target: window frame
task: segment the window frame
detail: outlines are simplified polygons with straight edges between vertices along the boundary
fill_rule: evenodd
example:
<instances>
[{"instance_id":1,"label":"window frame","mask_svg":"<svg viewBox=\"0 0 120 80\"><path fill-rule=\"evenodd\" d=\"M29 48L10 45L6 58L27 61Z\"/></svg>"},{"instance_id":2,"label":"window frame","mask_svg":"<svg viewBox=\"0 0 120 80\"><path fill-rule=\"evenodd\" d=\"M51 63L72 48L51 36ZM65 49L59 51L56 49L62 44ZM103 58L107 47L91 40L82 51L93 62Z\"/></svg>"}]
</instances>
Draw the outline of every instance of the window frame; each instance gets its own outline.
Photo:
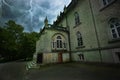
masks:
<instances>
[{"instance_id":1,"label":"window frame","mask_svg":"<svg viewBox=\"0 0 120 80\"><path fill-rule=\"evenodd\" d=\"M80 18L78 12L75 12L74 15L75 20L74 18L75 21L75 26L79 25L80 23Z\"/></svg>"},{"instance_id":2,"label":"window frame","mask_svg":"<svg viewBox=\"0 0 120 80\"><path fill-rule=\"evenodd\" d=\"M57 36L56 40L57 46L57 48L62 48L62 40L61 36Z\"/></svg>"},{"instance_id":3,"label":"window frame","mask_svg":"<svg viewBox=\"0 0 120 80\"><path fill-rule=\"evenodd\" d=\"M66 45L67 47L65 40L65 38L60 35L57 35L57 37L56 35L52 41L51 46L52 44L52 49L56 49L57 50L62 49L66 49L67 48Z\"/></svg>"},{"instance_id":4,"label":"window frame","mask_svg":"<svg viewBox=\"0 0 120 80\"><path fill-rule=\"evenodd\" d=\"M119 63L120 61L120 52L115 52L118 58Z\"/></svg>"},{"instance_id":5,"label":"window frame","mask_svg":"<svg viewBox=\"0 0 120 80\"><path fill-rule=\"evenodd\" d=\"M108 0L104 0L106 1L106 4L104 4L103 0L99 0L101 5L100 11L104 10L106 8L115 2L117 0L112 0L108 2Z\"/></svg>"},{"instance_id":6,"label":"window frame","mask_svg":"<svg viewBox=\"0 0 120 80\"><path fill-rule=\"evenodd\" d=\"M102 0L103 7L104 6L106 6L110 4L114 1L116 0Z\"/></svg>"},{"instance_id":7,"label":"window frame","mask_svg":"<svg viewBox=\"0 0 120 80\"><path fill-rule=\"evenodd\" d=\"M85 59L84 54L80 54L78 55L80 60L80 61L84 61Z\"/></svg>"},{"instance_id":8,"label":"window frame","mask_svg":"<svg viewBox=\"0 0 120 80\"><path fill-rule=\"evenodd\" d=\"M76 33L77 39L77 46L79 47L83 46L83 41L81 33L79 31Z\"/></svg>"},{"instance_id":9,"label":"window frame","mask_svg":"<svg viewBox=\"0 0 120 80\"><path fill-rule=\"evenodd\" d=\"M112 39L119 39L120 37L120 33L118 29L119 27L120 29L120 20L117 18L111 18L109 21L109 26ZM117 22L119 25L116 26ZM115 36L116 36L116 37L115 38Z\"/></svg>"}]
</instances>

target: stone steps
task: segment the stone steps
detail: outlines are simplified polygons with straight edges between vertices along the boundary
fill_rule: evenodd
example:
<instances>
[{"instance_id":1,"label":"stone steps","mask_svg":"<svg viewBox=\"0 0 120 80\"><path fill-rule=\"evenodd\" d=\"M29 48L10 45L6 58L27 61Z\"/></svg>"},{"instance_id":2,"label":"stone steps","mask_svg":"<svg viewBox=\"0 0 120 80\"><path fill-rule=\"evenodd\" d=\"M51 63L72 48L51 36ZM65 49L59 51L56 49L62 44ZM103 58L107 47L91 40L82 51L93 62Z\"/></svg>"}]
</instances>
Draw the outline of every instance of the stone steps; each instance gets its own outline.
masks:
<instances>
[{"instance_id":1,"label":"stone steps","mask_svg":"<svg viewBox=\"0 0 120 80\"><path fill-rule=\"evenodd\" d=\"M29 61L31 62L27 62L26 66L26 70L37 68L38 68L38 67L35 61Z\"/></svg>"}]
</instances>

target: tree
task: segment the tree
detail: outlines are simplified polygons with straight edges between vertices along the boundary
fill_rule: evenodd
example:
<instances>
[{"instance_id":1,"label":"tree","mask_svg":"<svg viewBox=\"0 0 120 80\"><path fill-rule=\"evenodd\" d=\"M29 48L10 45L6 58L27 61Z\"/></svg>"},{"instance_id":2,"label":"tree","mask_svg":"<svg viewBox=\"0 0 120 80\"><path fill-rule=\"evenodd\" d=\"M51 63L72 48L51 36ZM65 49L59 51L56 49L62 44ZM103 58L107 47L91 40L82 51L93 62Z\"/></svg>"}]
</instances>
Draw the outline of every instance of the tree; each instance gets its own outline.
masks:
<instances>
[{"instance_id":1,"label":"tree","mask_svg":"<svg viewBox=\"0 0 120 80\"><path fill-rule=\"evenodd\" d=\"M0 34L1 40L0 41L0 45L2 45L0 48L1 53L2 51L1 55L7 59L10 60L15 59L16 56L18 52L20 43L21 41L22 36L24 28L20 25L17 24L13 21L11 20L9 21L5 24L7 25L2 28L1 29Z\"/></svg>"},{"instance_id":2,"label":"tree","mask_svg":"<svg viewBox=\"0 0 120 80\"><path fill-rule=\"evenodd\" d=\"M23 40L21 44L22 44L21 49L22 53L21 51L21 55L24 59L28 58L32 58L33 56L34 51L35 53L36 43L37 38L38 40L39 34L35 32L27 33L25 31L23 38Z\"/></svg>"},{"instance_id":3,"label":"tree","mask_svg":"<svg viewBox=\"0 0 120 80\"><path fill-rule=\"evenodd\" d=\"M6 23L5 22L6 26L2 27L0 27L0 56L4 57L5 59L10 60L23 59L32 58L34 51L35 53L36 43L37 38L38 40L39 34L35 32L31 32L27 33L28 32L23 32L24 28L20 25L15 23L15 22L11 20L9 21Z\"/></svg>"}]
</instances>

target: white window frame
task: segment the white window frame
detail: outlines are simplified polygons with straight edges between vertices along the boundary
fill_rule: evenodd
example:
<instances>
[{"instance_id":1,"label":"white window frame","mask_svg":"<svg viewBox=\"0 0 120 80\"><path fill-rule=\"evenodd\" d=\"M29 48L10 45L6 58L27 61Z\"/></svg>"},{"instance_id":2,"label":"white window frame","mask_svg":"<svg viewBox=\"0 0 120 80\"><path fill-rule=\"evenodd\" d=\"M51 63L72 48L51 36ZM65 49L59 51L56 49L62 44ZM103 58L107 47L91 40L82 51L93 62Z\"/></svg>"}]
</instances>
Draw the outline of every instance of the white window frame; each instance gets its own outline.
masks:
<instances>
[{"instance_id":1,"label":"white window frame","mask_svg":"<svg viewBox=\"0 0 120 80\"><path fill-rule=\"evenodd\" d=\"M78 12L76 12L74 13L75 21L75 25L79 25L80 24L80 20Z\"/></svg>"},{"instance_id":2,"label":"white window frame","mask_svg":"<svg viewBox=\"0 0 120 80\"><path fill-rule=\"evenodd\" d=\"M106 6L110 4L114 1L116 0L102 0L103 7L104 6Z\"/></svg>"},{"instance_id":3,"label":"white window frame","mask_svg":"<svg viewBox=\"0 0 120 80\"><path fill-rule=\"evenodd\" d=\"M66 43L63 38L63 37L59 35L57 36L56 36L54 40L53 40L51 44L52 44L52 49L66 49ZM58 39L58 37L59 37L59 38Z\"/></svg>"},{"instance_id":4,"label":"white window frame","mask_svg":"<svg viewBox=\"0 0 120 80\"><path fill-rule=\"evenodd\" d=\"M84 54L80 54L78 55L80 60L80 61L84 61Z\"/></svg>"},{"instance_id":5,"label":"white window frame","mask_svg":"<svg viewBox=\"0 0 120 80\"><path fill-rule=\"evenodd\" d=\"M78 47L83 46L83 41L81 33L78 31L76 35L77 35L77 43Z\"/></svg>"},{"instance_id":6,"label":"white window frame","mask_svg":"<svg viewBox=\"0 0 120 80\"><path fill-rule=\"evenodd\" d=\"M118 28L120 28L120 22L117 18L112 18L109 22L111 35L112 37L112 39L116 39L120 38L120 33L118 32ZM116 23L118 23L119 25L116 26ZM116 35L116 38L113 36ZM112 27L111 28L111 26L112 26Z\"/></svg>"},{"instance_id":7,"label":"white window frame","mask_svg":"<svg viewBox=\"0 0 120 80\"><path fill-rule=\"evenodd\" d=\"M57 36L56 40L57 48L62 48L63 46L63 45L62 42L63 44L61 36ZM58 37L59 37L59 38L58 39Z\"/></svg>"}]
</instances>

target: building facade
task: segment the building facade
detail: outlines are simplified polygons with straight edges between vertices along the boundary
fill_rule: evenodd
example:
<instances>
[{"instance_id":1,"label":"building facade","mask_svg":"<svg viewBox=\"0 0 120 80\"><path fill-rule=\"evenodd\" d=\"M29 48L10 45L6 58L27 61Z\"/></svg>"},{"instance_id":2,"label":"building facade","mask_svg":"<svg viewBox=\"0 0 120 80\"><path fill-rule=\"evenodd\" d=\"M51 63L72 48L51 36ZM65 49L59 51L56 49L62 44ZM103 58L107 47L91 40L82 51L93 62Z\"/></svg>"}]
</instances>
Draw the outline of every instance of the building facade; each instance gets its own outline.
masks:
<instances>
[{"instance_id":1,"label":"building facade","mask_svg":"<svg viewBox=\"0 0 120 80\"><path fill-rule=\"evenodd\" d=\"M63 62L74 61L93 62L112 63L120 63L120 9L119 11L120 5L120 0L72 0L70 4L66 7L65 5L63 12L60 12L60 14L57 18L57 19L53 24L53 25L48 24L48 22L47 17L44 22L45 24L44 28L40 31L40 37L36 44L36 51L34 57L35 61L39 63L52 63Z\"/></svg>"}]
</instances>

